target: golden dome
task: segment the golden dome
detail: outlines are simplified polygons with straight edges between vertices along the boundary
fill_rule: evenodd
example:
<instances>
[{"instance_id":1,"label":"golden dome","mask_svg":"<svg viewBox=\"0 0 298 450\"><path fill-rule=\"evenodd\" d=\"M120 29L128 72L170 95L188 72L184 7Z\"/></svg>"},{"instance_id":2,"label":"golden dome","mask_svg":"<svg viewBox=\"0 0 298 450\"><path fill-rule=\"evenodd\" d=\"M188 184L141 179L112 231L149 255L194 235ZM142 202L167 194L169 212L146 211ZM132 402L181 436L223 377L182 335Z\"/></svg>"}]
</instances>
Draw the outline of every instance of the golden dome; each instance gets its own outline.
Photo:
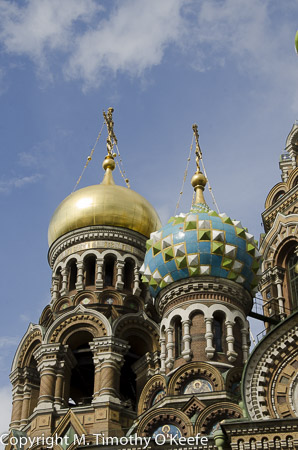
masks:
<instances>
[{"instance_id":1,"label":"golden dome","mask_svg":"<svg viewBox=\"0 0 298 450\"><path fill-rule=\"evenodd\" d=\"M112 175L112 171L115 167L115 163L112 157L106 157L102 166L106 171L102 184L89 186L76 191L63 200L54 213L49 226L48 235L49 246L57 239L66 233L83 227L95 225L106 225L126 228L137 232L149 238L151 232L155 231L161 227L161 223L157 213L153 207L144 197L132 190L121 186L115 185Z\"/></svg>"}]
</instances>

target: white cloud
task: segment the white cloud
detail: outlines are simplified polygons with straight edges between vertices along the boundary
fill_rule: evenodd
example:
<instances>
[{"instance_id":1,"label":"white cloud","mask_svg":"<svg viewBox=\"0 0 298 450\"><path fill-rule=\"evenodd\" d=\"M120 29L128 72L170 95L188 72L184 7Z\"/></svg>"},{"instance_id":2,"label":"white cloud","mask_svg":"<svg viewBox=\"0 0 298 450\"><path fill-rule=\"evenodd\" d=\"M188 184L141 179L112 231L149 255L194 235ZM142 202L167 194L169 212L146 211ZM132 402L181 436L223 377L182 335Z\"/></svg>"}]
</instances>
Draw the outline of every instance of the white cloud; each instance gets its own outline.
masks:
<instances>
[{"instance_id":1,"label":"white cloud","mask_svg":"<svg viewBox=\"0 0 298 450\"><path fill-rule=\"evenodd\" d=\"M298 102L296 84L298 67L294 52L290 50L291 42L294 49L295 21L291 19L297 12L297 3L290 0L278 3L267 0L200 0L124 0L107 2L92 0L30 0L20 6L16 1L0 0L0 40L6 53L27 56L36 64L39 74L44 78L51 78L50 70L51 66L58 63L65 77L69 80L80 80L85 87L96 87L107 78L122 73L132 77L143 77L145 71L163 62L166 51L172 45L186 56L189 65L198 70L204 71L233 62L244 73L262 80L267 89L278 88L281 97L285 94L290 97L295 108Z\"/></svg>"},{"instance_id":2,"label":"white cloud","mask_svg":"<svg viewBox=\"0 0 298 450\"><path fill-rule=\"evenodd\" d=\"M88 23L96 12L103 8L92 0L56 0L30 0L23 6L16 5L18 4L3 0L0 4L1 28L0 37L5 49L9 53L15 53L21 55L27 55L35 62L40 70L45 71L47 64L47 56L48 52L53 50L66 51L73 40L73 25L79 21L83 23Z\"/></svg>"},{"instance_id":3,"label":"white cloud","mask_svg":"<svg viewBox=\"0 0 298 450\"><path fill-rule=\"evenodd\" d=\"M12 402L12 398L11 387L9 386L5 386L1 388L0 389L0 406L1 404L0 413L0 435L8 431L9 424L11 417ZM0 449L5 449L3 448L5 447L0 444Z\"/></svg>"},{"instance_id":4,"label":"white cloud","mask_svg":"<svg viewBox=\"0 0 298 450\"><path fill-rule=\"evenodd\" d=\"M96 85L107 72L115 74L120 71L139 76L147 69L155 65L160 64L167 46L179 40L182 36L184 28L183 21L180 11L185 1L175 0L152 1L128 0L119 4L118 8L113 11L108 19L101 22L95 30L91 30L78 37L75 50L71 57L65 72L70 78L81 78L88 84Z\"/></svg>"},{"instance_id":5,"label":"white cloud","mask_svg":"<svg viewBox=\"0 0 298 450\"><path fill-rule=\"evenodd\" d=\"M42 178L42 174L33 174L35 175L19 177L14 177L8 180L0 180L0 194L6 194L10 192L15 188L21 188L28 184L32 184L37 182Z\"/></svg>"}]
</instances>

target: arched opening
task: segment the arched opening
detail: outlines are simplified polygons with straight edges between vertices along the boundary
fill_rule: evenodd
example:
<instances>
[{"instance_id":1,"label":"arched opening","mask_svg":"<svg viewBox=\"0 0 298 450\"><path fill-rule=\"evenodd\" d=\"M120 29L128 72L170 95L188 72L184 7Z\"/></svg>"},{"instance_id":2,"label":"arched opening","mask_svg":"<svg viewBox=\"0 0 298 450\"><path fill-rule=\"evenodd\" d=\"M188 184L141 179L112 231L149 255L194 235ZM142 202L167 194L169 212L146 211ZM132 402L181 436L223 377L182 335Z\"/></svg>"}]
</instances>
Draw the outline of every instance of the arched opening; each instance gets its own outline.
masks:
<instances>
[{"instance_id":1,"label":"arched opening","mask_svg":"<svg viewBox=\"0 0 298 450\"><path fill-rule=\"evenodd\" d=\"M62 278L61 267L58 267L57 271L56 269L56 276L58 279L58 292L59 290L59 293L62 288Z\"/></svg>"},{"instance_id":2,"label":"arched opening","mask_svg":"<svg viewBox=\"0 0 298 450\"><path fill-rule=\"evenodd\" d=\"M134 278L134 268L135 264L133 260L129 258L128 257L125 261L123 273L123 277L124 285L123 287L125 290L129 290L127 291L132 292L133 288Z\"/></svg>"},{"instance_id":3,"label":"arched opening","mask_svg":"<svg viewBox=\"0 0 298 450\"><path fill-rule=\"evenodd\" d=\"M244 441L245 440L241 439L237 441L237 449L240 450L244 450Z\"/></svg>"},{"instance_id":4,"label":"arched opening","mask_svg":"<svg viewBox=\"0 0 298 450\"><path fill-rule=\"evenodd\" d=\"M267 437L263 437L261 441L262 446L262 450L263 448L264 450L269 448L268 445L268 439Z\"/></svg>"},{"instance_id":5,"label":"arched opening","mask_svg":"<svg viewBox=\"0 0 298 450\"><path fill-rule=\"evenodd\" d=\"M104 268L103 273L104 283L104 287L115 287L116 279L116 257L113 255L106 255L104 259Z\"/></svg>"},{"instance_id":6,"label":"arched opening","mask_svg":"<svg viewBox=\"0 0 298 450\"><path fill-rule=\"evenodd\" d=\"M76 289L77 275L77 268L76 259L75 261L74 259L70 261L68 265L69 270L68 289L70 291L72 291Z\"/></svg>"},{"instance_id":7,"label":"arched opening","mask_svg":"<svg viewBox=\"0 0 298 450\"><path fill-rule=\"evenodd\" d=\"M289 287L291 302L291 308L292 310L298 307L298 256L293 252L291 253L287 261L287 270L289 282Z\"/></svg>"},{"instance_id":8,"label":"arched opening","mask_svg":"<svg viewBox=\"0 0 298 450\"><path fill-rule=\"evenodd\" d=\"M276 203L285 193L284 191L278 191L274 196L272 202L272 204Z\"/></svg>"},{"instance_id":9,"label":"arched opening","mask_svg":"<svg viewBox=\"0 0 298 450\"><path fill-rule=\"evenodd\" d=\"M177 358L181 357L183 349L183 339L182 324L181 317L177 317L174 322L174 327L175 351L175 358Z\"/></svg>"},{"instance_id":10,"label":"arched opening","mask_svg":"<svg viewBox=\"0 0 298 450\"><path fill-rule=\"evenodd\" d=\"M95 277L96 263L96 259L95 255L89 255L85 258L84 263L84 269L85 287L95 286Z\"/></svg>"},{"instance_id":11,"label":"arched opening","mask_svg":"<svg viewBox=\"0 0 298 450\"><path fill-rule=\"evenodd\" d=\"M213 320L213 348L214 346L216 352L222 352L224 351L223 346L223 318L220 314L216 312L214 315Z\"/></svg>"},{"instance_id":12,"label":"arched opening","mask_svg":"<svg viewBox=\"0 0 298 450\"><path fill-rule=\"evenodd\" d=\"M131 409L135 410L142 389L147 381L148 362L144 359L146 354L151 351L151 349L147 341L137 333L129 336L125 338L130 347L128 352L124 357L124 363L121 369L120 382L120 396L122 400L126 402L126 406Z\"/></svg>"},{"instance_id":13,"label":"arched opening","mask_svg":"<svg viewBox=\"0 0 298 450\"><path fill-rule=\"evenodd\" d=\"M89 343L93 340L93 336L89 332L81 330L71 336L67 343L71 349L75 362L74 366L72 368L69 383L69 389L67 394L66 403L70 407L87 405L91 404L94 388L94 372L95 372L93 360L93 355L90 348Z\"/></svg>"},{"instance_id":14,"label":"arched opening","mask_svg":"<svg viewBox=\"0 0 298 450\"><path fill-rule=\"evenodd\" d=\"M256 449L256 440L255 438L251 438L249 442L250 444L250 449L252 450Z\"/></svg>"},{"instance_id":15,"label":"arched opening","mask_svg":"<svg viewBox=\"0 0 298 450\"><path fill-rule=\"evenodd\" d=\"M281 440L279 436L275 436L273 442L274 440L274 448L276 449L281 448Z\"/></svg>"}]
</instances>

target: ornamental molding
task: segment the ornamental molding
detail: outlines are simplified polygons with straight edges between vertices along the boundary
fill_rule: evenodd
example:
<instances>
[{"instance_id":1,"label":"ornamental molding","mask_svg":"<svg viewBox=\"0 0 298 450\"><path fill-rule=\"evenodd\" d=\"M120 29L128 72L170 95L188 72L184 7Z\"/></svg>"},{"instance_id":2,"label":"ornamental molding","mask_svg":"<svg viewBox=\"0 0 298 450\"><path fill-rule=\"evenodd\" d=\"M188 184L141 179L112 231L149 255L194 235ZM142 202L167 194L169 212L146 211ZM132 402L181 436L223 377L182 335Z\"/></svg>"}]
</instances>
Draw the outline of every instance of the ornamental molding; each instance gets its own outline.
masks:
<instances>
[{"instance_id":1,"label":"ornamental molding","mask_svg":"<svg viewBox=\"0 0 298 450\"><path fill-rule=\"evenodd\" d=\"M298 214L291 214L286 216L278 212L270 229L262 241L260 247L260 252L262 255L264 261L268 259L274 259L269 257L268 253L275 255L279 245L287 239L292 238L293 240L297 240L298 218ZM289 233L289 228L294 226L297 231L293 233ZM284 234L282 230L284 228L287 230Z\"/></svg>"},{"instance_id":2,"label":"ornamental molding","mask_svg":"<svg viewBox=\"0 0 298 450\"><path fill-rule=\"evenodd\" d=\"M262 213L263 221L267 232L273 225L277 215L282 213L290 206L295 204L298 198L298 184L280 198L278 202L274 204Z\"/></svg>"},{"instance_id":3,"label":"ornamental molding","mask_svg":"<svg viewBox=\"0 0 298 450\"><path fill-rule=\"evenodd\" d=\"M298 313L296 312L288 318L267 335L263 339L255 349L248 360L243 379L244 392L244 399L249 416L253 420L271 419L269 402L272 403L271 394L268 389L271 377L276 370L288 356L291 347L297 345L298 333Z\"/></svg>"},{"instance_id":4,"label":"ornamental molding","mask_svg":"<svg viewBox=\"0 0 298 450\"><path fill-rule=\"evenodd\" d=\"M210 298L216 302L218 300L234 303L247 313L249 312L252 306L252 297L244 288L229 280L217 279L214 277L199 277L197 281L193 278L185 279L174 282L170 286L165 288L160 292L155 301L155 305L157 310L160 315L164 315L165 309L168 309L183 300L193 299L209 300Z\"/></svg>"},{"instance_id":5,"label":"ornamental molding","mask_svg":"<svg viewBox=\"0 0 298 450\"><path fill-rule=\"evenodd\" d=\"M86 244L81 247L81 251L87 249L86 245L89 241L93 245L88 248L101 249L112 249L126 251L132 253L141 258L144 258L146 248L145 246L147 238L134 231L118 227L104 226L89 226L72 231L65 234L54 242L51 246L48 253L48 263L52 269L58 257L62 258L66 257L70 254L79 251L80 247L71 249L71 247L78 246L78 244ZM71 250L70 252L66 252L67 248ZM107 241L112 241L108 246Z\"/></svg>"}]
</instances>

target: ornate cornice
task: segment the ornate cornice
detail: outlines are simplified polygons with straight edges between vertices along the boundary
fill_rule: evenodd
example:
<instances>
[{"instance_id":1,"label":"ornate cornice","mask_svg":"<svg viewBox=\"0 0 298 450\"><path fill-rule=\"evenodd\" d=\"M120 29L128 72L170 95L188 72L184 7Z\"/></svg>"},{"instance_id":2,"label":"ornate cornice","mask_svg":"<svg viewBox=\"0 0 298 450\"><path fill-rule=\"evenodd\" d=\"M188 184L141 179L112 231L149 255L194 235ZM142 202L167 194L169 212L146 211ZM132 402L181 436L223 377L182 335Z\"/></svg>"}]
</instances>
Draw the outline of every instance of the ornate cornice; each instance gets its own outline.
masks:
<instances>
[{"instance_id":1,"label":"ornate cornice","mask_svg":"<svg viewBox=\"0 0 298 450\"><path fill-rule=\"evenodd\" d=\"M200 277L181 280L171 284L169 287L164 288L158 296L155 303L157 311L161 315L176 303L180 303L184 300L193 300L194 298L201 300L207 300L211 299L215 302L219 300L233 303L241 308L247 313L250 311L252 304L252 297L244 288L229 280L211 277Z\"/></svg>"},{"instance_id":2,"label":"ornate cornice","mask_svg":"<svg viewBox=\"0 0 298 450\"><path fill-rule=\"evenodd\" d=\"M72 247L83 243L92 242L92 248L96 249L100 248L105 249L111 248L111 249L127 251L129 250L137 253L137 256L144 257L146 249L145 247L146 237L134 231L118 227L106 226L89 226L73 231L67 233L55 241L51 246L48 253L48 261L52 269L55 262L59 255L66 250ZM107 241L117 242L119 245L112 244L107 247ZM125 247L130 245L131 249ZM139 253L135 251L139 249ZM87 248L83 247L82 250Z\"/></svg>"}]
</instances>

